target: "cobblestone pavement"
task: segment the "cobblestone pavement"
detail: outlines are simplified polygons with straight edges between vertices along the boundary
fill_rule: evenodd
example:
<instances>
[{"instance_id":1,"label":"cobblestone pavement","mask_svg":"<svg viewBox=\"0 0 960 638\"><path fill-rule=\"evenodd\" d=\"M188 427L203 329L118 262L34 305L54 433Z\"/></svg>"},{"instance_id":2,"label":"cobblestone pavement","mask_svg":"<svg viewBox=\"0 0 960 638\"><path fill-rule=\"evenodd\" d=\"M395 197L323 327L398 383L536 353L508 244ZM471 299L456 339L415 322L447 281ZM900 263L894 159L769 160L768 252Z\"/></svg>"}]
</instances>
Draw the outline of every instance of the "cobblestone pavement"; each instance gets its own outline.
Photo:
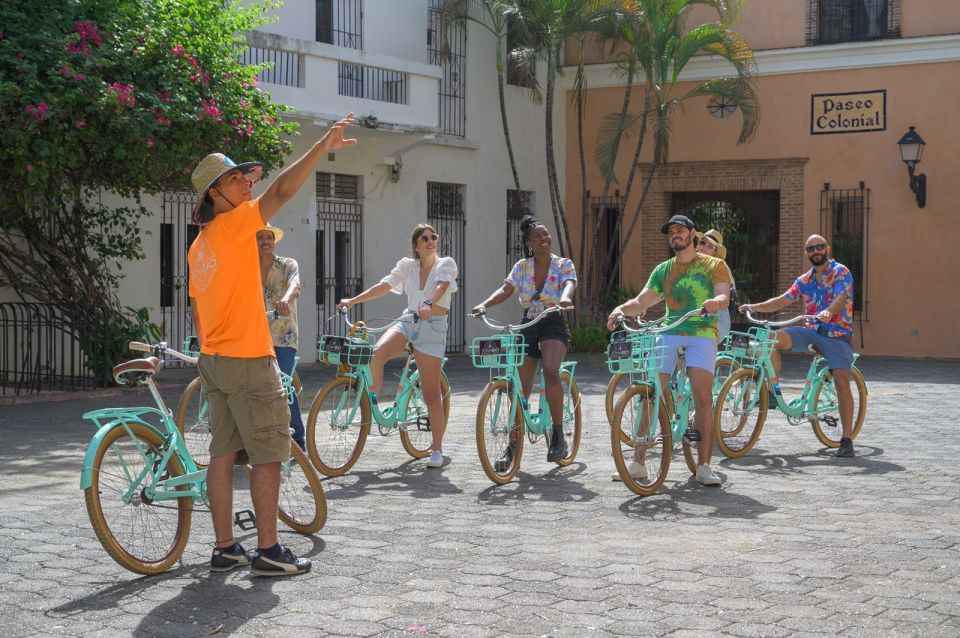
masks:
<instances>
[{"instance_id":1,"label":"cobblestone pavement","mask_svg":"<svg viewBox=\"0 0 960 638\"><path fill-rule=\"evenodd\" d=\"M138 577L115 564L101 548L90 527L78 481L82 455L93 429L79 417L84 411L116 404L148 404L148 396L135 389L110 397L0 407L0 534L0 635L235 635L452 636L548 635L579 636L717 635L752 636L960 636L960 465L957 460L960 363L874 359L861 362L870 391L867 420L854 459L836 460L818 444L808 424L791 427L781 415L771 416L756 449L744 459L715 458L714 466L725 480L721 489L699 487L676 458L662 493L641 500L615 482L601 395L608 376L600 360L583 358L577 370L584 398L585 436L577 462L565 469L545 463L545 445L527 446L520 476L506 487L493 487L478 465L473 434L476 398L486 378L461 357L448 364L454 396L444 469L432 470L406 456L397 439L371 435L358 465L347 477L324 481L330 512L326 527L313 538L282 532L282 541L314 560L311 574L284 580L254 579L244 571L214 576L207 571L212 533L207 515L198 512L182 565L159 577ZM159 376L172 406L191 373L169 370ZM304 374L305 389L316 391L330 370L312 366ZM788 359L786 381L803 379L804 359ZM237 507L249 507L249 494L239 493ZM255 546L250 531L237 536Z\"/></svg>"}]
</instances>

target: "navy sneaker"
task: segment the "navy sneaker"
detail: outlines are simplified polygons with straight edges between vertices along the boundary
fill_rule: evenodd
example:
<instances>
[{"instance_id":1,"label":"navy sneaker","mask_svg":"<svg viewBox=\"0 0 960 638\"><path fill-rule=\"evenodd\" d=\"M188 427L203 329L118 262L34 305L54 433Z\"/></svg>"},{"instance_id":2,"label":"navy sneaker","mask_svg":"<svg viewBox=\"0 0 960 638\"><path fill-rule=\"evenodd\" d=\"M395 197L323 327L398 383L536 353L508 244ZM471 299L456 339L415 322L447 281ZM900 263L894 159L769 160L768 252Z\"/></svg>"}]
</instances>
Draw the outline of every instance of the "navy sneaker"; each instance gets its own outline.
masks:
<instances>
[{"instance_id":1,"label":"navy sneaker","mask_svg":"<svg viewBox=\"0 0 960 638\"><path fill-rule=\"evenodd\" d=\"M225 548L215 547L212 554L210 564L210 571L219 572L229 571L235 568L250 565L253 559L253 553L245 551L238 542L233 548Z\"/></svg>"},{"instance_id":2,"label":"navy sneaker","mask_svg":"<svg viewBox=\"0 0 960 638\"><path fill-rule=\"evenodd\" d=\"M855 454L851 439L847 437L841 437L840 445L836 453L836 457L841 458L853 457Z\"/></svg>"},{"instance_id":3,"label":"navy sneaker","mask_svg":"<svg viewBox=\"0 0 960 638\"><path fill-rule=\"evenodd\" d=\"M290 549L285 547L277 558L268 558L261 550L257 549L251 564L251 573L260 576L287 576L305 573L310 571L312 564L310 560L305 558L297 558Z\"/></svg>"}]
</instances>

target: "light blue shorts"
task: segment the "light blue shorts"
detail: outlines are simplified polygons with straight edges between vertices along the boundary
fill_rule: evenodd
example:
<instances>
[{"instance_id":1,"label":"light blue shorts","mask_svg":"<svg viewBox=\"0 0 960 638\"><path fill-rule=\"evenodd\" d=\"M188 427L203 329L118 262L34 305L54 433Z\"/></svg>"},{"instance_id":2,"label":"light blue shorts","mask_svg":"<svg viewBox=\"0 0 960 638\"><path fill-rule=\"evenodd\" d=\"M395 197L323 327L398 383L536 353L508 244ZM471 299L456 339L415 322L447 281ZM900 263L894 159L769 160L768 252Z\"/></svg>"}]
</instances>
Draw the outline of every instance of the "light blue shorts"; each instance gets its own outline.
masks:
<instances>
[{"instance_id":1,"label":"light blue shorts","mask_svg":"<svg viewBox=\"0 0 960 638\"><path fill-rule=\"evenodd\" d=\"M717 345L712 338L704 337L669 335L658 336L657 345L666 345L663 362L660 369L661 374L672 374L675 370L678 358L678 347L684 347L686 367L693 367L706 370L712 374L714 372L717 349Z\"/></svg>"},{"instance_id":2,"label":"light blue shorts","mask_svg":"<svg viewBox=\"0 0 960 638\"><path fill-rule=\"evenodd\" d=\"M416 351L424 354L442 359L445 355L448 326L448 316L435 316L425 321L406 318L391 329L400 331Z\"/></svg>"}]
</instances>

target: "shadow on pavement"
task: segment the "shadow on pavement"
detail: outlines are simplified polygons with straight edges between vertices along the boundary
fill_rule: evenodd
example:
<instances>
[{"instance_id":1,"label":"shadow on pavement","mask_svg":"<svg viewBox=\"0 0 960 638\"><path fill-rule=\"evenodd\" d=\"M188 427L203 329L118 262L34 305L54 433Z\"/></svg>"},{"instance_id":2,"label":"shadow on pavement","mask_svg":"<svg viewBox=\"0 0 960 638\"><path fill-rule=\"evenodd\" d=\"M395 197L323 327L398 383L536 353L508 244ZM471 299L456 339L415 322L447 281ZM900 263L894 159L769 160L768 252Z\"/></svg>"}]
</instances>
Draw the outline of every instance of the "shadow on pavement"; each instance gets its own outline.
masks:
<instances>
[{"instance_id":1,"label":"shadow on pavement","mask_svg":"<svg viewBox=\"0 0 960 638\"><path fill-rule=\"evenodd\" d=\"M411 459L392 469L368 471L352 471L342 477L322 479L327 499L331 501L358 498L369 492L395 492L407 494L416 498L431 499L446 495L463 493L462 489L452 484L442 468L428 468L423 460Z\"/></svg>"},{"instance_id":2,"label":"shadow on pavement","mask_svg":"<svg viewBox=\"0 0 960 638\"><path fill-rule=\"evenodd\" d=\"M698 518L703 517L751 520L778 509L747 496L727 491L722 488L701 486L691 475L685 481L664 486L657 494L647 497L636 497L620 505L619 510L626 516L630 518L658 520L674 520L684 518Z\"/></svg>"},{"instance_id":3,"label":"shadow on pavement","mask_svg":"<svg viewBox=\"0 0 960 638\"><path fill-rule=\"evenodd\" d=\"M520 502L528 499L540 501L555 502L573 501L578 502L588 502L596 498L597 493L585 487L584 483L570 479L582 475L587 466L579 461L565 467L554 467L545 474L537 475L520 471L513 481L505 485L492 485L478 493L478 501L493 505L505 505L512 502Z\"/></svg>"},{"instance_id":4,"label":"shadow on pavement","mask_svg":"<svg viewBox=\"0 0 960 638\"><path fill-rule=\"evenodd\" d=\"M771 472L779 474L801 474L819 468L856 468L859 473L877 475L905 471L904 466L874 458L883 456L884 450L880 447L855 444L856 456L851 458L835 458L835 449L823 448L815 453L802 453L787 455L773 453L762 454L763 450L755 448L750 455L738 458L724 458L715 464L720 468L732 468L762 472Z\"/></svg>"}]
</instances>

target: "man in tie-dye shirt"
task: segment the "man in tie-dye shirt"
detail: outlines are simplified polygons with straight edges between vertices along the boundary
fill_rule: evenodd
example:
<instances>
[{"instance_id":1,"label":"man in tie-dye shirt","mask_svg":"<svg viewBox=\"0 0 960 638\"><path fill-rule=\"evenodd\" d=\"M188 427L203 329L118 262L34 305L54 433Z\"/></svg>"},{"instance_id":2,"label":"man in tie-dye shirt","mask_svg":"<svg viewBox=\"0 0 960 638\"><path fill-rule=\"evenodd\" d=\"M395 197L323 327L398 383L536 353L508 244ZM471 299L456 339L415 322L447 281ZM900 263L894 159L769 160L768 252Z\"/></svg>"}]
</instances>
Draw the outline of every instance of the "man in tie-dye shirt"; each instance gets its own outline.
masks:
<instances>
[{"instance_id":1,"label":"man in tie-dye shirt","mask_svg":"<svg viewBox=\"0 0 960 638\"><path fill-rule=\"evenodd\" d=\"M804 302L806 315L817 315L816 319L808 321L806 327L790 326L778 332L777 351L791 350L803 352L812 344L823 353L832 374L838 397L842 435L837 457L855 456L852 441L853 413L853 399L850 387L851 369L854 359L852 346L853 328L853 303L854 295L853 278L849 269L831 258L831 248L824 237L812 234L806 241L805 251L812 268L798 278L784 294L758 304L743 304L741 311L775 312L788 306L800 298ZM779 353L774 351L772 360L778 375L781 363Z\"/></svg>"}]
</instances>

